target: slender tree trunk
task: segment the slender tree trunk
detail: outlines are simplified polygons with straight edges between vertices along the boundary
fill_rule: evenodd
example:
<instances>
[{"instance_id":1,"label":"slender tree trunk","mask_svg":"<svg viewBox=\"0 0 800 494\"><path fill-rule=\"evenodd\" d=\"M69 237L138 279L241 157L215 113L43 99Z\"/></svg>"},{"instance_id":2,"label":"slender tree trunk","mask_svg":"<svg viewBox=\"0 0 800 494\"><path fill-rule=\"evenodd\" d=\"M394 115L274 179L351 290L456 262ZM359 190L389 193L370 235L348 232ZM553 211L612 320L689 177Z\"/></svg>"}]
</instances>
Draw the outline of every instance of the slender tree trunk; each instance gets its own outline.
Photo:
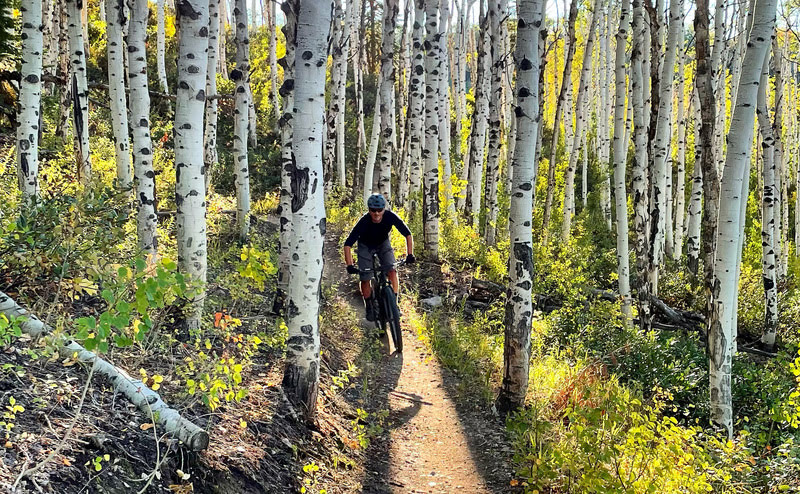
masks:
<instances>
[{"instance_id":1,"label":"slender tree trunk","mask_svg":"<svg viewBox=\"0 0 800 494\"><path fill-rule=\"evenodd\" d=\"M451 99L448 93L451 75L449 68L447 43L448 39L447 35L450 15L449 6L449 1L440 2L441 10L439 28L439 54L441 71L439 75L439 93L440 99L438 111L440 148L442 164L442 179L444 183L444 198L448 216L453 222L458 223L452 187L452 169L450 149L451 145Z\"/></svg>"},{"instance_id":2,"label":"slender tree trunk","mask_svg":"<svg viewBox=\"0 0 800 494\"><path fill-rule=\"evenodd\" d=\"M774 210L775 226L773 246L775 251L776 281L784 279L786 268L786 261L784 261L784 253L783 240L786 228L783 221L784 191L784 176L785 162L782 136L783 126L784 89L782 65L783 55L777 36L773 36L772 48L774 54L772 60L771 71L774 75L775 86L774 93L774 120L771 125L774 141L775 187L774 194Z\"/></svg>"},{"instance_id":3,"label":"slender tree trunk","mask_svg":"<svg viewBox=\"0 0 800 494\"><path fill-rule=\"evenodd\" d=\"M73 108L73 131L79 182L84 186L88 185L91 179L91 165L89 147L88 122L88 84L86 70L86 62L81 15L83 7L82 0L66 0L69 37L70 67L71 77L71 89Z\"/></svg>"},{"instance_id":4,"label":"slender tree trunk","mask_svg":"<svg viewBox=\"0 0 800 494\"><path fill-rule=\"evenodd\" d=\"M584 131L587 125L588 116L586 112L591 74L591 63L596 29L600 15L601 0L595 0L593 13L584 50L584 55L576 105L577 117L573 143L568 166L565 176L565 183L563 209L563 217L561 235L562 241L566 242L570 234L572 218L575 212L575 194L574 179Z\"/></svg>"},{"instance_id":5,"label":"slender tree trunk","mask_svg":"<svg viewBox=\"0 0 800 494\"><path fill-rule=\"evenodd\" d=\"M135 193L138 208L137 215L137 226L138 248L152 261L157 255L157 218L155 206L155 177L153 167L152 145L150 127L150 101L147 72L146 44L148 11L147 0L129 0L130 20L127 39L128 63L128 74L130 89L130 122L132 122L132 138Z\"/></svg>"},{"instance_id":6,"label":"slender tree trunk","mask_svg":"<svg viewBox=\"0 0 800 494\"><path fill-rule=\"evenodd\" d=\"M685 180L686 175L685 164L686 138L685 85L685 58L682 40L678 47L678 76L676 84L677 96L676 100L677 110L677 128L676 159L677 163L674 206L674 232L672 252L672 259L680 260L683 252L685 208Z\"/></svg>"},{"instance_id":7,"label":"slender tree trunk","mask_svg":"<svg viewBox=\"0 0 800 494\"><path fill-rule=\"evenodd\" d=\"M612 8L609 4L606 9L606 21L605 28L600 30L602 34L599 45L599 52L602 63L598 68L599 74L599 85L600 97L598 117L599 122L597 128L600 171L600 206L608 228L612 229L610 186L609 162L610 148L609 116L611 109L612 67L611 37L612 29Z\"/></svg>"},{"instance_id":8,"label":"slender tree trunk","mask_svg":"<svg viewBox=\"0 0 800 494\"><path fill-rule=\"evenodd\" d=\"M280 111L277 59L276 52L277 48L276 11L276 1L272 0L267 0L267 5L268 21L267 26L269 30L269 52L268 56L270 71L270 92L271 108L274 115L279 115Z\"/></svg>"},{"instance_id":9,"label":"slender tree trunk","mask_svg":"<svg viewBox=\"0 0 800 494\"><path fill-rule=\"evenodd\" d=\"M644 63L645 54L649 53L642 0L633 0L633 11L634 15L631 81L635 149L633 165L633 178L632 182L634 217L636 263L638 279L637 294L638 292L640 326L646 331L650 329L651 319L647 271L648 241L648 161L647 124L645 118L645 76Z\"/></svg>"},{"instance_id":10,"label":"slender tree trunk","mask_svg":"<svg viewBox=\"0 0 800 494\"><path fill-rule=\"evenodd\" d=\"M438 258L439 232L439 200L438 196L439 184L438 166L439 144L439 127L438 106L441 100L439 93L440 84L439 77L442 62L439 55L438 45L440 35L438 27L439 17L439 0L426 0L426 36L424 45L426 52L425 146L422 151L422 158L424 163L423 182L423 213L424 247L426 254L432 258Z\"/></svg>"},{"instance_id":11,"label":"slender tree trunk","mask_svg":"<svg viewBox=\"0 0 800 494\"><path fill-rule=\"evenodd\" d=\"M763 173L762 228L761 234L762 244L762 262L763 282L765 293L765 306L764 327L761 338L761 343L770 349L774 346L778 321L776 259L775 244L781 240L776 236L775 219L775 195L780 193L776 183L775 143L772 124L769 120L769 115L767 89L769 85L770 61L768 50L763 61L763 67L757 97L757 117L762 139ZM779 57L779 51L775 51L775 57Z\"/></svg>"},{"instance_id":12,"label":"slender tree trunk","mask_svg":"<svg viewBox=\"0 0 800 494\"><path fill-rule=\"evenodd\" d=\"M400 204L404 204L409 193L415 197L421 187L422 166L421 159L424 134L423 126L424 122L425 80L425 65L423 48L424 10L424 0L415 0L415 14L412 33L413 54L409 88L408 118L409 130L407 139L409 143L409 180L400 182L398 197ZM410 211L416 211L418 206L415 198L410 205Z\"/></svg>"},{"instance_id":13,"label":"slender tree trunk","mask_svg":"<svg viewBox=\"0 0 800 494\"><path fill-rule=\"evenodd\" d=\"M548 167L547 191L543 214L543 223L542 227L544 238L548 239L549 226L552 210L555 187L555 173L557 165L556 160L560 132L559 128L565 106L571 105L571 99L567 102L567 97L571 84L572 65L575 49L575 24L577 16L578 0L572 0L569 13L566 42L570 43L565 55L565 63L562 78L562 82L556 106L550 156ZM567 141L571 129L564 134ZM565 126L571 128L571 124Z\"/></svg>"},{"instance_id":14,"label":"slender tree trunk","mask_svg":"<svg viewBox=\"0 0 800 494\"><path fill-rule=\"evenodd\" d=\"M616 38L615 75L615 102L613 148L614 172L614 189L616 220L616 249L618 265L618 276L619 292L622 304L622 312L625 318L625 323L629 324L632 318L631 306L632 302L630 284L629 249L629 225L627 207L626 170L628 143L624 138L626 131L626 119L625 115L626 105L626 46L631 25L630 8L630 0L621 0L619 28Z\"/></svg>"},{"instance_id":15,"label":"slender tree trunk","mask_svg":"<svg viewBox=\"0 0 800 494\"><path fill-rule=\"evenodd\" d=\"M211 174L218 162L217 141L217 131L218 99L207 100L205 111L204 150L204 174L206 191L208 191L211 184ZM206 81L206 94L215 96L217 92L216 83L216 71L218 54L220 30L220 0L209 0L209 7L208 65Z\"/></svg>"},{"instance_id":16,"label":"slender tree trunk","mask_svg":"<svg viewBox=\"0 0 800 494\"><path fill-rule=\"evenodd\" d=\"M667 44L659 80L659 90L658 114L653 145L653 169L651 185L650 214L650 246L648 274L650 291L654 296L658 295L659 272L663 257L663 247L665 243L665 233L668 216L667 211L667 202L671 199L667 186L667 174L672 172L666 167L670 148L670 124L672 112L675 62L677 48L683 34L683 0L670 0L670 20Z\"/></svg>"},{"instance_id":17,"label":"slender tree trunk","mask_svg":"<svg viewBox=\"0 0 800 494\"><path fill-rule=\"evenodd\" d=\"M769 47L770 37L775 24L776 0L760 0L754 12L753 26L748 41L737 97L727 141L729 146L721 186L719 213L719 225L716 236L716 252L714 256L713 287L710 316L708 320L709 368L710 384L710 409L712 422L726 430L730 438L733 433L733 418L731 384L733 331L732 324L737 305L735 298L736 270L731 268L738 258L738 238L741 234L741 222L745 221L741 216L741 201L746 201L744 172L750 159L756 96L758 90L762 63ZM701 17L707 0L699 0L695 25L702 24Z\"/></svg>"},{"instance_id":18,"label":"slender tree trunk","mask_svg":"<svg viewBox=\"0 0 800 494\"><path fill-rule=\"evenodd\" d=\"M250 210L250 195L248 149L248 140L250 125L249 111L251 94L249 86L250 63L249 58L249 39L246 0L236 0L234 11L236 27L236 69L231 75L236 84L235 95L233 153L237 204L237 223L240 240L246 240L249 234Z\"/></svg>"},{"instance_id":19,"label":"slender tree trunk","mask_svg":"<svg viewBox=\"0 0 800 494\"><path fill-rule=\"evenodd\" d=\"M285 22L282 28L285 40L286 53L280 61L284 74L283 83L280 90L283 105L282 114L278 121L281 134L281 187L278 211L280 228L278 251L278 267L276 300L273 306L273 312L283 313L285 308L285 300L289 288L292 236L292 221L293 217L292 206L293 195L292 182L292 173L294 169L292 148L294 119L293 111L294 107L295 53L296 44L298 4L299 0L283 1L281 8L284 14Z\"/></svg>"},{"instance_id":20,"label":"slender tree trunk","mask_svg":"<svg viewBox=\"0 0 800 494\"><path fill-rule=\"evenodd\" d=\"M343 41L346 37L343 33L344 9L343 11L341 0L334 0L335 7L331 29L331 43L329 48L331 61L329 91L331 95L326 114L326 133L324 141L324 155L323 160L327 186L331 185L335 182L333 176L336 159L336 115L343 110L337 95L337 88L341 77L342 47ZM344 178L343 173L335 178L339 186L344 186Z\"/></svg>"},{"instance_id":21,"label":"slender tree trunk","mask_svg":"<svg viewBox=\"0 0 800 494\"><path fill-rule=\"evenodd\" d=\"M177 209L177 240L179 268L193 280L205 284L207 260L205 185L202 172L203 166L203 118L207 69L207 60L209 13L208 1L196 0L177 0L177 17L179 25L179 36L178 77L175 122L176 205ZM204 289L192 300L186 319L188 329L196 329L200 327L205 295Z\"/></svg>"},{"instance_id":22,"label":"slender tree trunk","mask_svg":"<svg viewBox=\"0 0 800 494\"><path fill-rule=\"evenodd\" d=\"M375 102L368 154L365 168L363 190L363 196L364 204L366 204L368 197L376 190L375 185L375 177L374 173L380 138L381 120L381 88L382 86L380 74L379 79L376 89Z\"/></svg>"},{"instance_id":23,"label":"slender tree trunk","mask_svg":"<svg viewBox=\"0 0 800 494\"><path fill-rule=\"evenodd\" d=\"M481 208L481 188L483 176L483 166L486 140L487 124L489 117L489 104L486 92L491 56L489 50L489 20L488 15L484 15L481 22L480 37L477 60L477 71L475 83L475 107L472 120L470 141L469 164L469 178L466 203L474 228L478 228Z\"/></svg>"},{"instance_id":24,"label":"slender tree trunk","mask_svg":"<svg viewBox=\"0 0 800 494\"><path fill-rule=\"evenodd\" d=\"M32 0L21 5L22 25L21 47L22 53L21 76L19 88L17 126L17 167L19 187L27 204L34 203L39 197L38 169L39 165L39 134L42 67L43 59L42 0Z\"/></svg>"},{"instance_id":25,"label":"slender tree trunk","mask_svg":"<svg viewBox=\"0 0 800 494\"><path fill-rule=\"evenodd\" d=\"M506 310L504 356L504 374L503 383L497 401L497 410L505 412L524 406L527 393L531 350L530 337L532 318L532 288L533 268L532 235L531 227L535 176L536 178L535 146L540 118L538 100L539 65L538 60L539 27L541 23L541 0L521 0L518 4L518 25L515 58L517 71L516 92L517 143L512 164L514 170L509 214L510 254L509 285Z\"/></svg>"},{"instance_id":26,"label":"slender tree trunk","mask_svg":"<svg viewBox=\"0 0 800 494\"><path fill-rule=\"evenodd\" d=\"M164 93L168 93L169 91L167 80L165 60L166 43L165 26L165 0L157 0L157 48L156 55L159 90Z\"/></svg>"},{"instance_id":27,"label":"slender tree trunk","mask_svg":"<svg viewBox=\"0 0 800 494\"><path fill-rule=\"evenodd\" d=\"M360 10L359 23L353 22L350 33L351 49L354 55L353 66L357 119L358 143L358 149L352 183L353 197L358 197L360 190L360 179L362 176L362 169L366 169L366 149L367 145L366 134L364 123L364 95L363 72L363 64L365 59L363 38L359 34L363 29L365 2L359 0L355 0L354 5L354 10Z\"/></svg>"},{"instance_id":28,"label":"slender tree trunk","mask_svg":"<svg viewBox=\"0 0 800 494\"><path fill-rule=\"evenodd\" d=\"M228 23L228 6L227 4L228 0L220 0L219 6L220 8L220 24L219 33L218 56L218 66L217 71L224 79L228 79L228 70L226 52L227 40L226 36Z\"/></svg>"},{"instance_id":29,"label":"slender tree trunk","mask_svg":"<svg viewBox=\"0 0 800 494\"><path fill-rule=\"evenodd\" d=\"M124 0L104 0L111 3L106 9L106 22L109 94L109 101L111 109L112 124L115 146L117 177L118 185L123 188L131 186L131 162L129 142L128 114L125 89L125 69L123 61L123 27L127 23Z\"/></svg>"},{"instance_id":30,"label":"slender tree trunk","mask_svg":"<svg viewBox=\"0 0 800 494\"><path fill-rule=\"evenodd\" d=\"M380 163L378 171L378 180L377 189L387 200L391 200L391 178L394 156L394 121L395 117L394 106L394 96L395 74L393 58L394 54L394 35L398 10L397 0L386 0L384 4L383 27L383 36L381 56L381 76L381 134Z\"/></svg>"},{"instance_id":31,"label":"slender tree trunk","mask_svg":"<svg viewBox=\"0 0 800 494\"><path fill-rule=\"evenodd\" d=\"M702 207L703 183L702 152L703 147L700 135L700 130L702 123L702 118L698 93L695 87L692 93L694 140L695 146L691 197L689 207L687 227L687 265L690 273L696 277L699 266Z\"/></svg>"},{"instance_id":32,"label":"slender tree trunk","mask_svg":"<svg viewBox=\"0 0 800 494\"><path fill-rule=\"evenodd\" d=\"M499 207L497 197L498 192L499 168L502 126L503 78L505 73L506 55L503 44L507 6L507 0L489 0L488 7L491 59L491 85L489 101L488 144L484 198L484 206L486 217L484 235L487 245L492 246L496 243L496 225Z\"/></svg>"},{"instance_id":33,"label":"slender tree trunk","mask_svg":"<svg viewBox=\"0 0 800 494\"><path fill-rule=\"evenodd\" d=\"M291 402L300 407L306 420L312 420L315 415L319 383L320 347L319 324L319 293L323 266L322 251L326 224L323 191L322 142L325 105L325 75L329 32L319 26L329 26L333 9L331 2L316 1L308 2L299 2L297 30L297 51L305 63L296 64L296 79L303 82L297 85L293 112L297 118L294 128L292 175L292 215L293 237L288 297L287 324L289 334L283 386Z\"/></svg>"},{"instance_id":34,"label":"slender tree trunk","mask_svg":"<svg viewBox=\"0 0 800 494\"><path fill-rule=\"evenodd\" d=\"M56 134L65 146L67 143L67 135L70 119L70 112L72 97L72 91L69 48L69 33L67 15L67 5L62 2L59 12L60 16L59 41L58 39L59 54L58 74L64 81L71 81L60 88L60 107L59 116L56 129Z\"/></svg>"}]
</instances>

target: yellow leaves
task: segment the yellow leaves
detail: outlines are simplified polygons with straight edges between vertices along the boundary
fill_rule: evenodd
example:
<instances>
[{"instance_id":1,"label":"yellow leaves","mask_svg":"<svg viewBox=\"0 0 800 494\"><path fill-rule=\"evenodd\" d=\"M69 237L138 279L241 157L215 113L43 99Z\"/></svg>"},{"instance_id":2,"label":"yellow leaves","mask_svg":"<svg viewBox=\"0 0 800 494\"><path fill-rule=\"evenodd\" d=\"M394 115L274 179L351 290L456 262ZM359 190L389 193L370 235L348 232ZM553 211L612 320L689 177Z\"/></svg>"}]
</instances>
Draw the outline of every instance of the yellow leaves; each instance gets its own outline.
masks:
<instances>
[{"instance_id":1,"label":"yellow leaves","mask_svg":"<svg viewBox=\"0 0 800 494\"><path fill-rule=\"evenodd\" d=\"M239 425L242 429L246 429L247 427L247 423L244 419L240 419L239 424Z\"/></svg>"}]
</instances>

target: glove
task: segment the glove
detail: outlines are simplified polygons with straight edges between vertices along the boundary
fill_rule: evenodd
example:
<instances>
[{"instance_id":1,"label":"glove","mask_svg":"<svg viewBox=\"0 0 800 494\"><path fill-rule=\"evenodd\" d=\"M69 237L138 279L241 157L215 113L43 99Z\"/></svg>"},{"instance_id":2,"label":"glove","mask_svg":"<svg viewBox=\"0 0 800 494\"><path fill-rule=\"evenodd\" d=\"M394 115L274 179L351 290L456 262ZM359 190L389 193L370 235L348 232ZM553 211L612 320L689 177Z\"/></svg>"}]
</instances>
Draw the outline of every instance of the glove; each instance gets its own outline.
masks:
<instances>
[{"instance_id":1,"label":"glove","mask_svg":"<svg viewBox=\"0 0 800 494\"><path fill-rule=\"evenodd\" d=\"M411 264L415 263L416 259L414 255L410 253L406 256L405 261L406 264Z\"/></svg>"},{"instance_id":2,"label":"glove","mask_svg":"<svg viewBox=\"0 0 800 494\"><path fill-rule=\"evenodd\" d=\"M349 274L359 274L360 271L359 270L355 265L351 264L349 266L348 264L346 269Z\"/></svg>"}]
</instances>

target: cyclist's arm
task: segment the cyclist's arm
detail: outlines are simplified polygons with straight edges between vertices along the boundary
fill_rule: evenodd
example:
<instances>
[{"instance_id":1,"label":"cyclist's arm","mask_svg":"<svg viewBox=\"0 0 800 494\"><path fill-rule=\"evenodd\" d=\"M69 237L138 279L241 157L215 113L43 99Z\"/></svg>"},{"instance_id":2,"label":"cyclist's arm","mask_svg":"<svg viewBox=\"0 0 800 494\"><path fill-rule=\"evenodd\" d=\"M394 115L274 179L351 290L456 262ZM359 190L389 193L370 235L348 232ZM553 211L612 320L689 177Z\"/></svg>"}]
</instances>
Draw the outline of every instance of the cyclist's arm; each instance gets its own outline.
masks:
<instances>
[{"instance_id":1,"label":"cyclist's arm","mask_svg":"<svg viewBox=\"0 0 800 494\"><path fill-rule=\"evenodd\" d=\"M351 265L354 263L353 259L351 246L345 244L344 249L344 256L346 265Z\"/></svg>"},{"instance_id":2,"label":"cyclist's arm","mask_svg":"<svg viewBox=\"0 0 800 494\"><path fill-rule=\"evenodd\" d=\"M407 254L413 254L413 239L411 234L409 233L406 237L407 250Z\"/></svg>"}]
</instances>

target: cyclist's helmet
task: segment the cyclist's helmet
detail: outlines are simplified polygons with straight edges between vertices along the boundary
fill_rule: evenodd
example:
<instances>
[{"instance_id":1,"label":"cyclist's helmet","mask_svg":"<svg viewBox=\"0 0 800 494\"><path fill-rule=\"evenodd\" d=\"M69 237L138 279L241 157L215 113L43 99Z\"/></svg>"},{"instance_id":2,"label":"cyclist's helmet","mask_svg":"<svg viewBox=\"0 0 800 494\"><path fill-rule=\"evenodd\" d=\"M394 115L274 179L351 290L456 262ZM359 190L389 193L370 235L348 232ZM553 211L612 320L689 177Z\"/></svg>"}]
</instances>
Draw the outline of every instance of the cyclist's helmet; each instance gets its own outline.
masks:
<instances>
[{"instance_id":1,"label":"cyclist's helmet","mask_svg":"<svg viewBox=\"0 0 800 494\"><path fill-rule=\"evenodd\" d=\"M367 203L368 208L375 209L384 209L386 206L386 201L383 195L378 193L374 193L368 198Z\"/></svg>"}]
</instances>

